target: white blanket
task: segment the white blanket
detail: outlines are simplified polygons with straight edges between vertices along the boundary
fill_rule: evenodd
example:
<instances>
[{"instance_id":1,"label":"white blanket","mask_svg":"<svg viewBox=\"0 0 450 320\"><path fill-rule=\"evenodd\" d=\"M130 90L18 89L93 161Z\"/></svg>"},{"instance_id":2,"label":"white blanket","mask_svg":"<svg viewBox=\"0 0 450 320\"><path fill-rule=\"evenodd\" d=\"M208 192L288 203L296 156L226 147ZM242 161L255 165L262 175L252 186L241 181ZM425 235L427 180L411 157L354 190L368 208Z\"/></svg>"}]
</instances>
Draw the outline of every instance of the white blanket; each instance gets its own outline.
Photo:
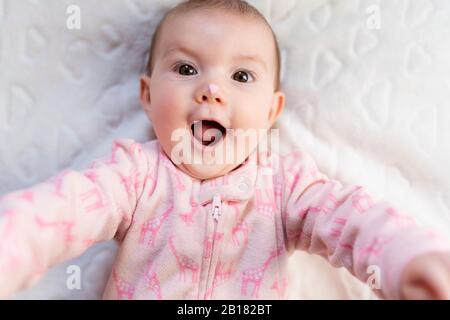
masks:
<instances>
[{"instance_id":1,"label":"white blanket","mask_svg":"<svg viewBox=\"0 0 450 320\"><path fill-rule=\"evenodd\" d=\"M399 208L416 216L418 221L450 234L450 147L450 94L450 2L446 0L261 0L250 1L265 14L279 38L283 59L282 86L287 95L287 105L279 124L284 145L301 147L311 153L322 172L345 183L364 184L376 198L389 200ZM113 138L126 137L142 142L154 137L151 126L139 105L138 94L139 86L138 77L143 68L152 33L164 10L179 1L147 0L36 0L22 1L0 0L0 194L40 182L66 168L82 168L95 158L109 152ZM51 269L37 286L19 294L17 298L96 299L100 297L116 251L115 243L107 242L95 246L82 256ZM367 286L352 278L346 270L332 268L321 258L299 253L291 260L289 297L306 299L321 298L329 299L374 298ZM67 290L67 268L70 264L80 266L82 273L81 290ZM81 11L81 30L67 29L67 7L77 4Z\"/></svg>"}]
</instances>

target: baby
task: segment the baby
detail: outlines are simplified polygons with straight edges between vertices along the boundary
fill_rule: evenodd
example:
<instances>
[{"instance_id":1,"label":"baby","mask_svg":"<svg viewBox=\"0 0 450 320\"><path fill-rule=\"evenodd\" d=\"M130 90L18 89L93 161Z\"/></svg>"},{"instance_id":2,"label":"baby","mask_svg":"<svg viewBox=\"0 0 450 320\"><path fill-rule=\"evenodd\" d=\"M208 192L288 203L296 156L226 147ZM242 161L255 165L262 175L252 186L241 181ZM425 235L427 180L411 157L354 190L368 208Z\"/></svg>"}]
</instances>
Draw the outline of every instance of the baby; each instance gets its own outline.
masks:
<instances>
[{"instance_id":1,"label":"baby","mask_svg":"<svg viewBox=\"0 0 450 320\"><path fill-rule=\"evenodd\" d=\"M255 8L240 0L192 0L183 3L168 12L155 32L146 74L141 77L141 103L153 126L158 139L143 144L127 139L115 139L111 154L93 162L90 168L80 172L69 170L33 187L4 195L0 201L0 297L7 298L20 289L33 285L50 266L79 255L96 242L114 239L121 245L103 296L107 299L284 299L288 256L298 249L323 256L334 266L346 268L361 281L366 282L376 269L379 285L373 289L380 297L394 299L450 299L450 241L418 225L411 218L398 212L386 202L375 203L361 186L344 186L321 173L308 155L297 150L281 155L271 148L260 152L259 147L267 141L268 133L283 110L285 96L280 90L280 57L276 38L269 24ZM242 145L238 141L245 132L264 133Z\"/></svg>"}]
</instances>

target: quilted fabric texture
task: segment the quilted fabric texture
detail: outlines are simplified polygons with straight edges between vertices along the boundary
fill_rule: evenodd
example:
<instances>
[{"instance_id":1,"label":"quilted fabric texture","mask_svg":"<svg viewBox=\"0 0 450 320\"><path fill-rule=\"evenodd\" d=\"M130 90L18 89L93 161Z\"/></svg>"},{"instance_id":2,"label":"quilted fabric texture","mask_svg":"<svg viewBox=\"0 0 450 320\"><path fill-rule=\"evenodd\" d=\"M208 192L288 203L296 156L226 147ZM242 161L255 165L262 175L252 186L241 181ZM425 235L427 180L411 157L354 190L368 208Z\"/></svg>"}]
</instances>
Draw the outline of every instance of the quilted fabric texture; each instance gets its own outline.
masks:
<instances>
[{"instance_id":1,"label":"quilted fabric texture","mask_svg":"<svg viewBox=\"0 0 450 320\"><path fill-rule=\"evenodd\" d=\"M447 234L450 230L450 147L450 110L448 106L450 83L450 43L450 3L446 0L283 0L250 0L266 16L278 36L282 52L282 86L287 96L286 108L278 124L284 148L295 146L308 150L324 173L343 182L365 185L376 198L389 200L399 209L413 214L418 220ZM150 123L140 108L138 97L138 76L143 70L152 33L164 11L179 1L153 0L113 0L92 2L87 0L0 0L0 194L37 183L64 169L85 167L93 159L109 152L112 140L119 137L129 137L141 142L154 138ZM115 244L109 242L96 245L80 257L51 269L37 286L18 294L17 298L97 299L101 296L116 250ZM299 253L291 260L289 297L306 299L317 298L374 298L370 290L342 269L333 269L321 258ZM67 290L67 270L69 265L78 265L82 271L82 286L80 290ZM77 5L81 11L81 30L69 30L66 25L69 5Z\"/></svg>"}]
</instances>

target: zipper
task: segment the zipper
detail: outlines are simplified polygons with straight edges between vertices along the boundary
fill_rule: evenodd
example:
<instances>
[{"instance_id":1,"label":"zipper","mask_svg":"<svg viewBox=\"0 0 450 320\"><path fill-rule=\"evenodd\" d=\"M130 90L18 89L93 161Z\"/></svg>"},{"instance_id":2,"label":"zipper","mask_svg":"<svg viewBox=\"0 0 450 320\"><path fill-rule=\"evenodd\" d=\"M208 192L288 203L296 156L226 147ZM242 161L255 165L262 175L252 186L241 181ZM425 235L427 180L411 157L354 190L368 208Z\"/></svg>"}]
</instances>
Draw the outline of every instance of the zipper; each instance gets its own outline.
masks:
<instances>
[{"instance_id":1,"label":"zipper","mask_svg":"<svg viewBox=\"0 0 450 320\"><path fill-rule=\"evenodd\" d=\"M216 234L218 225L219 219L222 213L222 201L221 196L219 193L218 195L214 195L212 205L212 209L211 214L213 219L214 227L212 237L212 241L210 258L206 280L205 290L204 295L204 300L208 299L207 298L209 277L210 277L211 269L214 256L214 251Z\"/></svg>"},{"instance_id":2,"label":"zipper","mask_svg":"<svg viewBox=\"0 0 450 320\"><path fill-rule=\"evenodd\" d=\"M213 199L212 212L212 216L215 222L215 227L216 227L218 220L221 214L221 204L222 200L221 199L221 195L219 194L220 195L215 195Z\"/></svg>"}]
</instances>

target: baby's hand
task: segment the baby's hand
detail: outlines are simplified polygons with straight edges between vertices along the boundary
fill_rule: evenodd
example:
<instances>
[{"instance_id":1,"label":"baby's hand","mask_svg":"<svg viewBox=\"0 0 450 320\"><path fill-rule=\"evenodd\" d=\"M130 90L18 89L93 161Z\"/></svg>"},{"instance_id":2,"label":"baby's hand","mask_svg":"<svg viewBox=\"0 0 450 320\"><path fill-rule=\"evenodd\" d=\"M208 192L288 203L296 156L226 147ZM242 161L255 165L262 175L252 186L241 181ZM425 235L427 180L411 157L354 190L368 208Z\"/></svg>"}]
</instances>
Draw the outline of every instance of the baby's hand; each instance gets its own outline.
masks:
<instances>
[{"instance_id":1,"label":"baby's hand","mask_svg":"<svg viewBox=\"0 0 450 320\"><path fill-rule=\"evenodd\" d=\"M450 254L446 253L430 253L419 256L408 263L402 275L400 286L401 299L416 299L443 299L450 300Z\"/></svg>"}]
</instances>

